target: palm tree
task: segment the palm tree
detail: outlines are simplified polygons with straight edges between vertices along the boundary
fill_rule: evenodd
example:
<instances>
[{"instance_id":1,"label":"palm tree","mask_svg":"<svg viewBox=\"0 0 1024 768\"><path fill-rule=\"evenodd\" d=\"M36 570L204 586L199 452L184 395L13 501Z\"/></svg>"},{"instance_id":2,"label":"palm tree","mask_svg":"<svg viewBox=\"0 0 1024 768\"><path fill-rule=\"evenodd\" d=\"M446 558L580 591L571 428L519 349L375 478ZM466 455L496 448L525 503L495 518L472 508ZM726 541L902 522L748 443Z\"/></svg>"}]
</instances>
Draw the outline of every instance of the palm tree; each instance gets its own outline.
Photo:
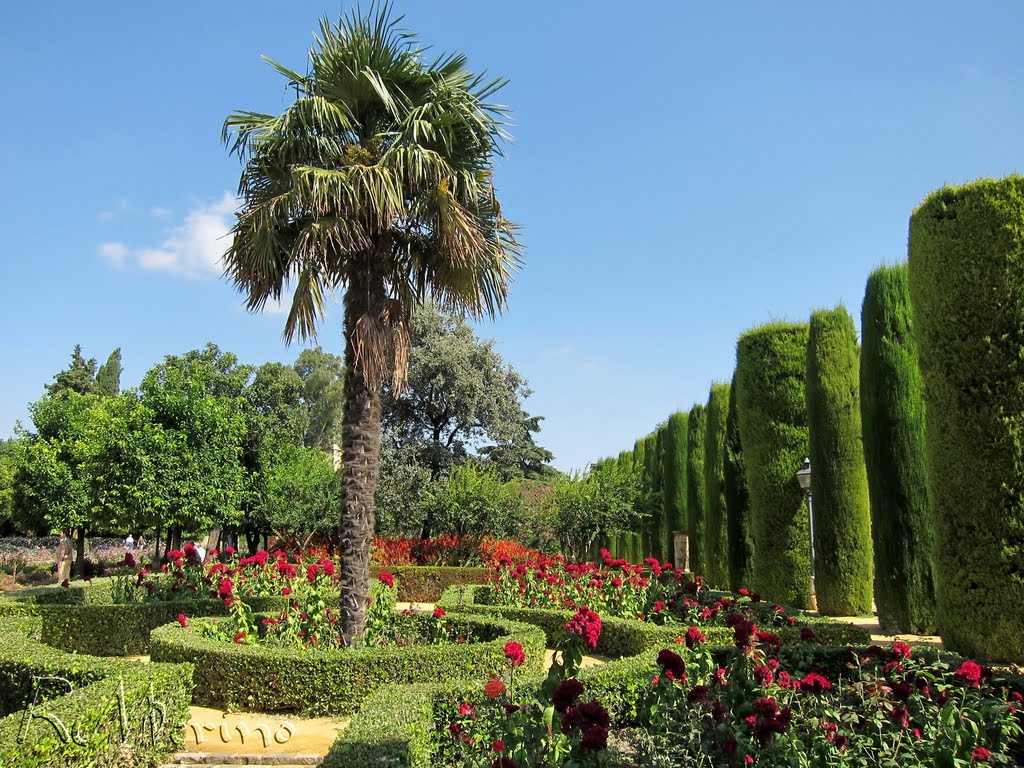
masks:
<instances>
[{"instance_id":1,"label":"palm tree","mask_svg":"<svg viewBox=\"0 0 1024 768\"><path fill-rule=\"evenodd\" d=\"M472 74L462 54L444 55L427 63L414 35L401 30L388 2L364 14L354 10L334 24L322 19L305 76L267 60L286 79L296 98L281 115L237 111L225 120L223 138L243 164L239 187L241 203L225 258L225 274L247 297L247 308L254 312L291 290L290 307L284 330L286 340L315 337L317 321L323 318L325 294L336 288L344 289L345 395L343 422L343 498L340 522L342 634L347 644L363 635L369 591L369 557L380 452L381 386L387 374L400 389L408 366L410 309L419 302L432 301L444 310L493 317L504 308L511 273L519 266L521 251L513 224L503 217L493 186L492 165L505 138L505 108L487 101L506 81Z\"/></svg>"}]
</instances>

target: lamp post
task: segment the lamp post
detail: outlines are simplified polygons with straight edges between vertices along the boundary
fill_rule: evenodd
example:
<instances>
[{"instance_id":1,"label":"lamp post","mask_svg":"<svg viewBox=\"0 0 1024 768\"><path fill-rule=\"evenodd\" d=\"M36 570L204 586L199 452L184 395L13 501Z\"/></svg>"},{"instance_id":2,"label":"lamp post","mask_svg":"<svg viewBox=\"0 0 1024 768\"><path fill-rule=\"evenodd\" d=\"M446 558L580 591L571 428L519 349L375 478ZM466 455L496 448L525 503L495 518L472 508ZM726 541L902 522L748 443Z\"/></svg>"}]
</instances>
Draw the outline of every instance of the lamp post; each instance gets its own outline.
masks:
<instances>
[{"instance_id":1,"label":"lamp post","mask_svg":"<svg viewBox=\"0 0 1024 768\"><path fill-rule=\"evenodd\" d=\"M808 508L810 543L810 563L811 567L810 584L810 593L811 607L816 609L815 562L814 531L814 523L811 486L811 463L809 458L805 458L800 468L796 473L796 478L801 488L805 492Z\"/></svg>"}]
</instances>

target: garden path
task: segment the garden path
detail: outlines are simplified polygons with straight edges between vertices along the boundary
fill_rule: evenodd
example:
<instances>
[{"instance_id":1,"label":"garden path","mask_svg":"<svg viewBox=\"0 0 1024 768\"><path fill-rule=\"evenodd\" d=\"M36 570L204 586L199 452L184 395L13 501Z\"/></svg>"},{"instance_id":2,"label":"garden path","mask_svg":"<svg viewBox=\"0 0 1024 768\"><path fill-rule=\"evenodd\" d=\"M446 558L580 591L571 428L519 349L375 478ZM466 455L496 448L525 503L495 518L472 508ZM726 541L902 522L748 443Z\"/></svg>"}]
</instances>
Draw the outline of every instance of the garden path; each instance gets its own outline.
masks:
<instances>
[{"instance_id":1,"label":"garden path","mask_svg":"<svg viewBox=\"0 0 1024 768\"><path fill-rule=\"evenodd\" d=\"M889 643L900 641L913 645L924 645L942 649L942 641L939 636L902 633L893 634L885 632L879 624L877 615L872 614L867 616L857 616L829 617L837 621L845 622L866 628L871 634L872 641L878 643Z\"/></svg>"}]
</instances>

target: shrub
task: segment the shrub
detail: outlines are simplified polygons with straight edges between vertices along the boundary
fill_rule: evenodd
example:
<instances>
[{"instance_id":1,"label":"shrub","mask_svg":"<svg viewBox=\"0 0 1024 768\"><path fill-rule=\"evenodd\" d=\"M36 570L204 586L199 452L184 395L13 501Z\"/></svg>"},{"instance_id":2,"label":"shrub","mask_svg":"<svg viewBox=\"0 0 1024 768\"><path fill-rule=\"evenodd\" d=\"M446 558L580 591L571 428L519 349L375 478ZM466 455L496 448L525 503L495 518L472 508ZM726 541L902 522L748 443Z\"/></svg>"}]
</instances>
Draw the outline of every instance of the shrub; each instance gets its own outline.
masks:
<instances>
[{"instance_id":1,"label":"shrub","mask_svg":"<svg viewBox=\"0 0 1024 768\"><path fill-rule=\"evenodd\" d=\"M408 602L435 602L449 586L459 584L475 584L485 580L492 570L482 567L412 566L399 566L390 568L370 567L371 575L375 576L383 572L389 572L397 578L398 600Z\"/></svg>"},{"instance_id":2,"label":"shrub","mask_svg":"<svg viewBox=\"0 0 1024 768\"><path fill-rule=\"evenodd\" d=\"M962 653L1004 660L1024 660L1024 572L1024 380L1024 177L1015 175L999 181L985 180L958 187L945 187L927 197L911 216L909 240L909 280L927 411L926 428L929 496L932 500L936 538L936 584L939 630L947 646Z\"/></svg>"},{"instance_id":3,"label":"shrub","mask_svg":"<svg viewBox=\"0 0 1024 768\"><path fill-rule=\"evenodd\" d=\"M435 686L420 684L383 686L368 696L359 712L352 719L348 727L341 732L321 764L325 768L350 768L354 766L402 766L406 768L429 768L434 765L430 753L431 738L434 727L433 706Z\"/></svg>"},{"instance_id":4,"label":"shrub","mask_svg":"<svg viewBox=\"0 0 1024 768\"><path fill-rule=\"evenodd\" d=\"M753 586L770 599L799 608L808 605L810 572L808 515L804 494L794 476L808 452L805 388L808 325L802 324L773 323L745 332L738 340L736 381L738 418L749 492L753 540Z\"/></svg>"},{"instance_id":5,"label":"shrub","mask_svg":"<svg viewBox=\"0 0 1024 768\"><path fill-rule=\"evenodd\" d=\"M187 719L191 670L188 665L141 664L64 653L30 638L39 628L38 618L18 619L0 619L0 714L7 716L0 719L0 764L8 768L39 768L56 765L88 765L103 768L156 763L181 742L181 723ZM47 677L60 695L32 708L23 710L34 694L34 687L39 677ZM57 724L62 722L68 729L66 737Z\"/></svg>"},{"instance_id":6,"label":"shrub","mask_svg":"<svg viewBox=\"0 0 1024 768\"><path fill-rule=\"evenodd\" d=\"M814 523L815 569L818 610L826 615L870 614L872 607L872 585L873 565L869 505L862 439L859 394L859 356L856 327L845 306L812 313L807 351L807 402Z\"/></svg>"},{"instance_id":7,"label":"shrub","mask_svg":"<svg viewBox=\"0 0 1024 768\"><path fill-rule=\"evenodd\" d=\"M730 384L724 444L723 471L724 499L727 519L728 565L728 586L731 591L736 591L751 584L752 548L753 550L748 488L739 430L735 378Z\"/></svg>"},{"instance_id":8,"label":"shrub","mask_svg":"<svg viewBox=\"0 0 1024 768\"><path fill-rule=\"evenodd\" d=\"M704 406L699 404L692 407L688 416L687 451L687 481L688 555L688 570L697 574L704 574L707 566L705 559L704 544L706 525L706 508L704 478L706 415Z\"/></svg>"},{"instance_id":9,"label":"shrub","mask_svg":"<svg viewBox=\"0 0 1024 768\"><path fill-rule=\"evenodd\" d=\"M881 625L929 635L935 631L935 593L933 571L933 524L927 492L924 398L916 344L912 331L908 273L905 265L879 267L869 275L862 309L861 402L864 451L867 470L874 552L874 597Z\"/></svg>"},{"instance_id":10,"label":"shrub","mask_svg":"<svg viewBox=\"0 0 1024 768\"><path fill-rule=\"evenodd\" d=\"M503 644L515 638L527 651L528 671L538 674L543 665L544 635L538 628L493 617L462 617L452 617L457 626L487 639L476 642L317 651L235 644L204 636L200 620L185 628L176 623L157 628L152 634L151 657L155 661L187 662L195 665L193 703L219 708L238 707L268 712L296 712L312 715L346 715L356 711L368 695L385 685L417 682L426 679L453 679L463 676L485 676L505 663ZM428 614L421 619L433 621Z\"/></svg>"},{"instance_id":11,"label":"shrub","mask_svg":"<svg viewBox=\"0 0 1024 768\"><path fill-rule=\"evenodd\" d=\"M684 568L686 563L677 561L675 555L675 532L688 530L687 507L688 500L687 481L687 451L688 413L676 412L670 416L665 427L663 460L663 487L666 527L665 548L669 558L678 568Z\"/></svg>"},{"instance_id":12,"label":"shrub","mask_svg":"<svg viewBox=\"0 0 1024 768\"><path fill-rule=\"evenodd\" d=\"M706 426L704 440L704 470L703 481L707 523L705 531L705 576L710 584L717 587L728 587L729 582L728 565L728 525L724 481L725 439L730 386L716 383L711 386L706 412Z\"/></svg>"}]
</instances>

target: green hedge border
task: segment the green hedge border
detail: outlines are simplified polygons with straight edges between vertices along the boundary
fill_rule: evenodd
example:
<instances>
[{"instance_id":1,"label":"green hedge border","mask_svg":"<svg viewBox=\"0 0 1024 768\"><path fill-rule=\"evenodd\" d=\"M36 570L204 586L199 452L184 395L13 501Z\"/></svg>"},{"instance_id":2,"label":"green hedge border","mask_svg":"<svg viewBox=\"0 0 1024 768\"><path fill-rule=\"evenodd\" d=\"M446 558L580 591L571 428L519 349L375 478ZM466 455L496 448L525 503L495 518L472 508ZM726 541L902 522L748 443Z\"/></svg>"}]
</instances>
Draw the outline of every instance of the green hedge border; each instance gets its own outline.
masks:
<instances>
[{"instance_id":1,"label":"green hedge border","mask_svg":"<svg viewBox=\"0 0 1024 768\"><path fill-rule=\"evenodd\" d=\"M420 603L433 603L441 597L445 590L454 585L465 585L478 584L486 581L492 572L492 568L482 567L423 566L396 566L391 568L374 566L372 570L374 577L383 572L391 573L397 578L398 601Z\"/></svg>"},{"instance_id":2,"label":"green hedge border","mask_svg":"<svg viewBox=\"0 0 1024 768\"><path fill-rule=\"evenodd\" d=\"M188 718L191 665L143 664L61 652L40 641L41 621L37 616L0 618L0 715L0 764L8 768L41 768L45 766L87 765L102 768L129 765L148 765L160 760L182 744L182 725ZM38 705L19 743L34 680L38 676L63 678L72 684L73 690ZM46 713L67 725L69 730L80 735L81 744L63 738L54 725L38 716ZM164 709L153 708L150 702L158 702ZM122 715L127 728L121 731Z\"/></svg>"},{"instance_id":3,"label":"green hedge border","mask_svg":"<svg viewBox=\"0 0 1024 768\"><path fill-rule=\"evenodd\" d=\"M572 617L572 612L547 609L509 607L486 604L481 599L490 585L471 585L466 587L454 586L449 588L436 605L446 610L481 615L496 615L508 619L535 625L543 629L552 648L568 636L564 624ZM611 617L602 618L603 630L595 652L601 655L620 658L639 655L653 648L662 648L674 643L675 639L686 632L680 625L661 626L638 621ZM800 631L803 626L811 627L816 635L815 644L845 648L852 645L866 645L871 643L871 635L865 628L816 616L800 615L798 626L774 627L766 628L780 636L784 645L801 644ZM713 627L702 630L710 644L718 646L733 646L733 631L726 627Z\"/></svg>"},{"instance_id":4,"label":"green hedge border","mask_svg":"<svg viewBox=\"0 0 1024 768\"><path fill-rule=\"evenodd\" d=\"M200 621L185 629L174 622L151 632L151 660L194 664L193 703L203 707L250 709L265 712L294 712L312 716L353 714L367 697L385 685L482 676L505 669L504 644L512 639L522 644L527 658L522 673L540 675L544 667L545 635L538 627L491 616L457 616L452 623L499 634L490 641L462 644L427 645L322 651L236 645L200 634ZM429 613L422 620L433 620Z\"/></svg>"}]
</instances>

